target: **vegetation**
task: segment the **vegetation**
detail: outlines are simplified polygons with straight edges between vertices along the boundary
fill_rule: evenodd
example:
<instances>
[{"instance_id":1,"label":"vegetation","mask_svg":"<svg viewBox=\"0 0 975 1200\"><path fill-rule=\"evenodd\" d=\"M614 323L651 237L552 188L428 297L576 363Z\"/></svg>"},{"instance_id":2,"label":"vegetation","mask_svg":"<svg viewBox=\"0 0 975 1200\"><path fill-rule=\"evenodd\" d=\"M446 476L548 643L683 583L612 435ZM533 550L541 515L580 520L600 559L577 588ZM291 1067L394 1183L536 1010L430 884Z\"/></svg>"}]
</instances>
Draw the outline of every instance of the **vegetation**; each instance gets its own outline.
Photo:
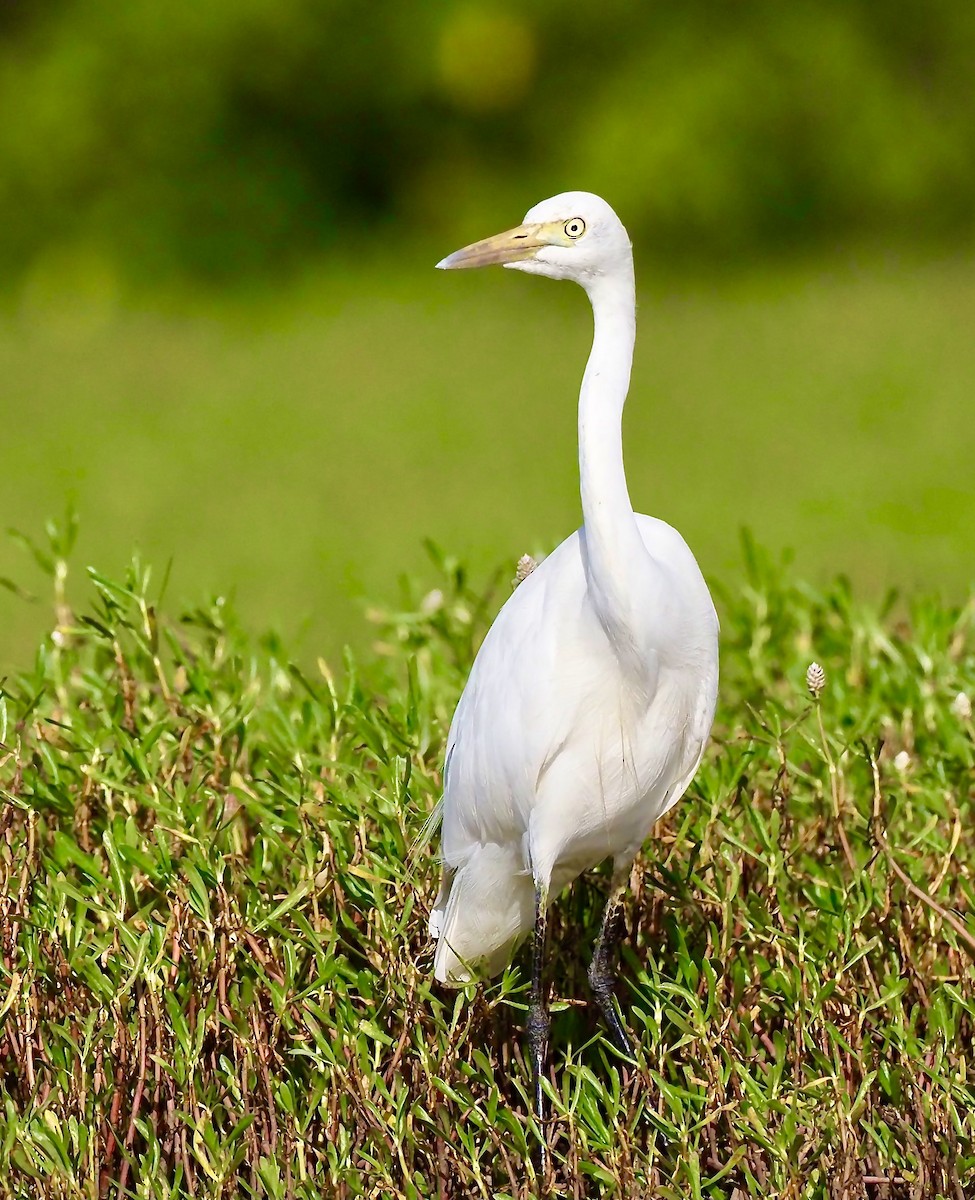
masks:
<instances>
[{"instance_id":1,"label":"vegetation","mask_svg":"<svg viewBox=\"0 0 975 1200\"><path fill-rule=\"evenodd\" d=\"M801 0L791 3L633 5L616 0L566 13L555 0L503 5L486 0L369 8L346 0L219 0L191 6L152 0L66 0L44 5L13 1L0 8L0 109L18 117L0 124L0 273L4 279L82 251L109 260L142 282L178 272L218 280L302 265L315 250L339 246L395 217L397 229L469 229L563 187L582 185L610 196L658 258L732 259L867 232L915 242L970 237L975 188L975 122L970 65L975 49L975 18L970 4L937 0L922 7L899 0Z\"/></svg>"},{"instance_id":2,"label":"vegetation","mask_svg":"<svg viewBox=\"0 0 975 1200\"><path fill-rule=\"evenodd\" d=\"M369 645L363 601L389 593L392 579L423 570L422 535L453 548L481 578L502 561L548 550L579 523L575 401L592 327L586 299L578 289L489 271L457 279L431 269L451 242L418 253L380 238L368 256L278 292L134 303L52 282L0 317L0 367L6 416L0 491L0 577L34 594L33 567L4 529L36 530L72 496L82 518L77 556L117 577L134 549L169 571L173 607L229 586L247 628L276 627L302 663ZM845 571L865 595L880 596L888 586L939 589L956 601L975 583L975 513L970 483L975 424L967 417L975 365L973 259L922 263L849 255L708 281L655 275L637 246L641 288L637 353L625 424L626 463L633 505L680 528L709 576L730 580L740 574L736 532L745 523L769 548L794 547L798 574L817 585ZM44 629L44 608L0 587L0 676L22 664ZM493 229L507 218L495 211L491 226L470 226L468 236Z\"/></svg>"},{"instance_id":3,"label":"vegetation","mask_svg":"<svg viewBox=\"0 0 975 1200\"><path fill-rule=\"evenodd\" d=\"M974 7L951 0L766 3L565 6L464 1L371 9L338 0L216 0L192 7L142 0L0 5L0 154L0 369L4 398L3 524L30 529L73 494L86 524L50 523L44 547L20 536L0 544L0 1200L290 1200L563 1196L638 1200L961 1200L975 1193L973 798L975 603L856 599L891 582L971 588L971 377ZM633 500L684 530L711 576L733 577L728 548L741 521L774 545L796 545L801 577L856 576L816 591L746 545L744 582L722 591L723 679L715 738L689 797L659 825L636 868L620 995L642 1049L638 1066L616 1059L584 997L605 878L577 882L553 917L555 1015L549 1092L555 1179L540 1182L521 1034L528 992L522 956L500 980L455 995L432 984L425 922L437 879L432 853L408 854L437 795L446 726L480 636L509 584L474 585L493 565L549 546L577 520L573 398L590 325L580 296L487 277L463 299L429 267L444 252L560 187L607 193L634 233L646 287L626 446ZM376 645L338 661L345 640L364 641L349 593L384 594L395 571L419 569L418 529L474 557L472 572L435 552L436 578L376 616ZM15 548L31 554L55 603L32 595ZM232 579L241 595L182 610L177 596L206 594ZM79 552L105 567L76 580ZM288 620L287 637L248 631Z\"/></svg>"},{"instance_id":4,"label":"vegetation","mask_svg":"<svg viewBox=\"0 0 975 1200\"><path fill-rule=\"evenodd\" d=\"M154 599L148 570L136 563L123 584L90 572L91 595L79 616L64 601L72 528L62 525L36 557L54 581L55 623L30 670L4 683L0 711L0 1193L6 1197L111 1198L526 1197L534 1193L528 1071L519 1047L527 991L523 958L491 986L451 994L432 984L425 926L436 870L425 854L411 870L407 851L436 795L445 729L479 634L508 584L482 596L455 562L440 558L437 585L382 616L378 652L368 660L302 672L275 638L252 639L220 598L173 621ZM842 580L821 595L792 581L746 545L746 586L722 597L724 671L715 739L690 794L658 828L638 864L620 994L642 1049L638 1068L617 1060L586 1003L585 965L604 880L580 881L556 908L551 1130L560 1195L597 1197L961 1200L975 1184L975 1140L972 797L975 604L862 605ZM805 683L811 659L825 667L825 687L812 699Z\"/></svg>"}]
</instances>

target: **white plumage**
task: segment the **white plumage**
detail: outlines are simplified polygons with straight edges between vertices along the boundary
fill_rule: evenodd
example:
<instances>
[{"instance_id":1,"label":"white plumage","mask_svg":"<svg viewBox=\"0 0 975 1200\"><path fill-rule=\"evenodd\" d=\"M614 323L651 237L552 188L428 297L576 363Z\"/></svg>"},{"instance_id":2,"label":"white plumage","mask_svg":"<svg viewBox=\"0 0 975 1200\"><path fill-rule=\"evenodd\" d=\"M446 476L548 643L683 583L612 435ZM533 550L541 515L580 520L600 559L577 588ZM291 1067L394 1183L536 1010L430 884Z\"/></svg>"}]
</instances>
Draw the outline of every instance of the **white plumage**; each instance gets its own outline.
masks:
<instances>
[{"instance_id":1,"label":"white plumage","mask_svg":"<svg viewBox=\"0 0 975 1200\"><path fill-rule=\"evenodd\" d=\"M711 724L717 680L713 648L693 637L694 627L715 628L713 607L697 566L679 533L662 522L640 515L637 524L647 549L671 575L673 646L649 646L640 673L625 670L587 594L584 529L573 534L520 585L502 609L484 641L455 714L449 735L443 805L442 854L446 879L431 920L431 933L438 938L434 973L441 982L457 984L470 980L470 967L480 962L487 976L503 970L515 940L532 929L536 882L555 896L578 875L611 856L622 870L634 857L655 821L684 793L700 761Z\"/></svg>"},{"instance_id":2,"label":"white plumage","mask_svg":"<svg viewBox=\"0 0 975 1200\"><path fill-rule=\"evenodd\" d=\"M710 731L717 693L717 618L699 567L680 534L662 521L632 512L622 460L621 417L629 383L635 327L632 257L627 233L611 208L597 196L578 192L560 195L533 208L519 228L459 251L439 265L450 268L500 263L520 270L575 280L585 288L593 305L595 334L579 400L579 450L583 525L530 573L505 603L483 642L454 716L448 739L442 807L443 884L430 921L437 980L454 985L502 970L519 938L532 929L537 913L576 877L609 856L620 879L658 818L683 795L698 766Z\"/></svg>"}]
</instances>

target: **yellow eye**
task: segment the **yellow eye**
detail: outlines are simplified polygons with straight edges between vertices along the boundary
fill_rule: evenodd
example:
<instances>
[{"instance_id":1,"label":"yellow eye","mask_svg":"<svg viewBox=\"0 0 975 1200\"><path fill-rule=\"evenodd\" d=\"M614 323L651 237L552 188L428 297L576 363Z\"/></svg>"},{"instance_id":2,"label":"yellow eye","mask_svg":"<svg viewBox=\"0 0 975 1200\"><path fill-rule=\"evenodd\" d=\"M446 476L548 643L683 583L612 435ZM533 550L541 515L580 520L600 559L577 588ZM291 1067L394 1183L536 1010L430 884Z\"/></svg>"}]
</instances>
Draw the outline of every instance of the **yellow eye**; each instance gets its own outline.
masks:
<instances>
[{"instance_id":1,"label":"yellow eye","mask_svg":"<svg viewBox=\"0 0 975 1200\"><path fill-rule=\"evenodd\" d=\"M564 226L564 231L567 236L572 239L577 239L583 235L586 229L585 221L581 218L573 218L566 222Z\"/></svg>"}]
</instances>

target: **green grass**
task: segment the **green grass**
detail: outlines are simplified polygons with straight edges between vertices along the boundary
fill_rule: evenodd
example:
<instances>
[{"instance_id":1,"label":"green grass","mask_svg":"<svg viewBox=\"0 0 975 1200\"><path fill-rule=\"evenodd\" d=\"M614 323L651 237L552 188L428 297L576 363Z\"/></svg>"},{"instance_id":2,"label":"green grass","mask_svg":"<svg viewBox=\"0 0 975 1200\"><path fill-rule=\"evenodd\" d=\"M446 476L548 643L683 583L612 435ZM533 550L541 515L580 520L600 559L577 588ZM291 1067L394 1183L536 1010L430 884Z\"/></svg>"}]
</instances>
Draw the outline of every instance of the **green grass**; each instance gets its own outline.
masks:
<instances>
[{"instance_id":1,"label":"green grass","mask_svg":"<svg viewBox=\"0 0 975 1200\"><path fill-rule=\"evenodd\" d=\"M236 605L250 627L275 626L307 660L367 641L361 598L387 594L398 573L420 571L424 535L457 550L480 574L527 551L547 551L579 523L574 407L591 328L585 299L578 289L500 272L446 277L431 266L449 245L420 254L391 241L370 261L333 265L282 291L226 299L172 298L165 305L119 299L101 275L36 286L0 317L0 412L3 434L1 524L33 532L72 495L83 519L79 555L121 574L134 545L161 568L172 558L171 596L177 603L234 586ZM772 267L732 279L673 283L643 267L638 350L626 423L627 462L634 504L681 528L709 576L729 577L736 568L738 528L746 524L769 547L794 546L800 575L821 584L843 570L875 597L888 585L936 587L959 599L975 580L971 382L975 377L975 260L917 263L838 255L831 263ZM0 589L0 670L19 665L43 628L43 611ZM33 591L30 569L15 545L0 537L0 574Z\"/></svg>"},{"instance_id":2,"label":"green grass","mask_svg":"<svg viewBox=\"0 0 975 1200\"><path fill-rule=\"evenodd\" d=\"M175 617L140 564L119 584L92 572L76 614L63 601L70 531L54 529L54 547L40 556L54 578L56 624L29 670L5 682L0 709L0 1194L6 1197L111 1198L526 1197L535 1193L529 1077L519 1044L527 991L523 956L491 986L452 994L433 984L425 922L436 884L433 862L408 870L407 850L437 795L444 733L478 637L507 585L485 599L450 560L381 620L378 650L338 669L299 670L276 637L253 638L221 600ZM657 828L636 870L620 995L641 1048L638 1068L619 1062L586 1004L585 967L606 880L581 880L555 909L551 973L556 1001L548 1089L558 1194L597 1197L961 1200L975 1184L972 774L975 728L955 697L975 695L975 604L904 603L899 616L857 599L842 581L820 593L783 576L747 547L744 586L722 595L723 677L715 737L689 795ZM809 661L823 663L828 682L817 703L804 688Z\"/></svg>"}]
</instances>

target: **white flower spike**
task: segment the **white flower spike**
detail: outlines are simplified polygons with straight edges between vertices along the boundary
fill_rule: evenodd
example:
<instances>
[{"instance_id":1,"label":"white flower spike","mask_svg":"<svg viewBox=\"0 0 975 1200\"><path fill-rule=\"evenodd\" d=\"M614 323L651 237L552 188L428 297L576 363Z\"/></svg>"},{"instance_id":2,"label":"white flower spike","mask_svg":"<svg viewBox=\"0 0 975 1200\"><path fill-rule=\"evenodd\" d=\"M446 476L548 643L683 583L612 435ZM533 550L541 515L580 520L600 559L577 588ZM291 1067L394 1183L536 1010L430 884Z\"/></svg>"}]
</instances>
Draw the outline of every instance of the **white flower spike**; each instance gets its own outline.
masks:
<instances>
[{"instance_id":1,"label":"white flower spike","mask_svg":"<svg viewBox=\"0 0 975 1200\"><path fill-rule=\"evenodd\" d=\"M826 675L824 669L819 663L814 661L808 666L806 674L806 685L813 697L818 699L826 684Z\"/></svg>"},{"instance_id":2,"label":"white flower spike","mask_svg":"<svg viewBox=\"0 0 975 1200\"><path fill-rule=\"evenodd\" d=\"M512 582L513 587L516 587L523 582L537 567L537 562L530 554L524 554L519 559L517 563L515 576Z\"/></svg>"}]
</instances>

